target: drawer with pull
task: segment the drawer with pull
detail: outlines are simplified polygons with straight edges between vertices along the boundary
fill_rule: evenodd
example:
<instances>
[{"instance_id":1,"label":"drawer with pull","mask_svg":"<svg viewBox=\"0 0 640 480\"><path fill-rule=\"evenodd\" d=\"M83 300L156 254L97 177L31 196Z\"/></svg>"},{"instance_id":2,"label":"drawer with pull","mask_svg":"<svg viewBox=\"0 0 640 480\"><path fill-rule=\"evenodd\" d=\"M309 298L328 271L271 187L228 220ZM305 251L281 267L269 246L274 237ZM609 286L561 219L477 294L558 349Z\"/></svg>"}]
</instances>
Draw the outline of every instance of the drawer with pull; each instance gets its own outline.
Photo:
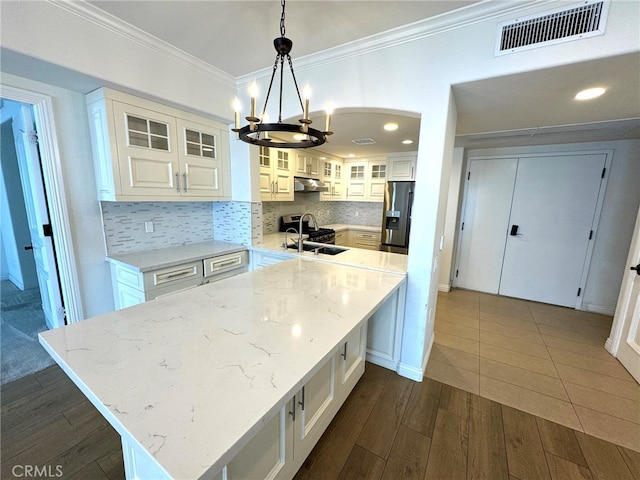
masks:
<instances>
[{"instance_id":1,"label":"drawer with pull","mask_svg":"<svg viewBox=\"0 0 640 480\"><path fill-rule=\"evenodd\" d=\"M248 259L247 250L235 253L204 259L204 276L207 277L215 276L231 270L245 268L248 264Z\"/></svg>"},{"instance_id":2,"label":"drawer with pull","mask_svg":"<svg viewBox=\"0 0 640 480\"><path fill-rule=\"evenodd\" d=\"M202 279L203 275L203 265L201 261L196 261L156 270L144 273L144 280L145 290L150 290L165 286L182 282L186 280L195 279Z\"/></svg>"}]
</instances>

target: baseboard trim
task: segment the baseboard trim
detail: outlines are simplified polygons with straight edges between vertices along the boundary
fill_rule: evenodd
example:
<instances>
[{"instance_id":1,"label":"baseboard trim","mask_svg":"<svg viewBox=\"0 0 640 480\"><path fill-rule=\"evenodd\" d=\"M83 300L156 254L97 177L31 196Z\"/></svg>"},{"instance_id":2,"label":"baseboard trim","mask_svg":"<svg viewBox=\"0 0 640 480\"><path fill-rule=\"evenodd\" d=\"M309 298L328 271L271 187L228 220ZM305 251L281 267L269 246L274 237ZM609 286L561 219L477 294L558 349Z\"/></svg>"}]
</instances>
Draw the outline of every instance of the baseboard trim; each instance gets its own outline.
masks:
<instances>
[{"instance_id":1,"label":"baseboard trim","mask_svg":"<svg viewBox=\"0 0 640 480\"><path fill-rule=\"evenodd\" d=\"M581 310L602 314L610 316L614 316L615 312L615 306L601 305L597 304L583 303Z\"/></svg>"},{"instance_id":2,"label":"baseboard trim","mask_svg":"<svg viewBox=\"0 0 640 480\"><path fill-rule=\"evenodd\" d=\"M451 286L448 284L438 284L438 291L447 293L451 291Z\"/></svg>"},{"instance_id":3,"label":"baseboard trim","mask_svg":"<svg viewBox=\"0 0 640 480\"><path fill-rule=\"evenodd\" d=\"M397 373L402 376L409 379L413 380L417 382L422 382L423 378L423 370L414 366L403 364L401 361L398 366Z\"/></svg>"}]
</instances>

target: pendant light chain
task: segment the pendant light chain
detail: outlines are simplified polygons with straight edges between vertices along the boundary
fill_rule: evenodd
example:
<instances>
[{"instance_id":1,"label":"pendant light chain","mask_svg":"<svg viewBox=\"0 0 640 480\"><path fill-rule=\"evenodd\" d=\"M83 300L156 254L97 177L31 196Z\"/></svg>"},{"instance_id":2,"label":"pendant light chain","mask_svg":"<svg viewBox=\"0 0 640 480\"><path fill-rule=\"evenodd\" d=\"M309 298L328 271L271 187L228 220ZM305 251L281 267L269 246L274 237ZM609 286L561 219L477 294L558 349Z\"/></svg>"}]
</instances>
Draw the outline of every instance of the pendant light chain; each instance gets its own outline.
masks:
<instances>
[{"instance_id":1,"label":"pendant light chain","mask_svg":"<svg viewBox=\"0 0 640 480\"><path fill-rule=\"evenodd\" d=\"M285 37L285 0L281 0L282 11L281 16L280 27L281 37Z\"/></svg>"}]
</instances>

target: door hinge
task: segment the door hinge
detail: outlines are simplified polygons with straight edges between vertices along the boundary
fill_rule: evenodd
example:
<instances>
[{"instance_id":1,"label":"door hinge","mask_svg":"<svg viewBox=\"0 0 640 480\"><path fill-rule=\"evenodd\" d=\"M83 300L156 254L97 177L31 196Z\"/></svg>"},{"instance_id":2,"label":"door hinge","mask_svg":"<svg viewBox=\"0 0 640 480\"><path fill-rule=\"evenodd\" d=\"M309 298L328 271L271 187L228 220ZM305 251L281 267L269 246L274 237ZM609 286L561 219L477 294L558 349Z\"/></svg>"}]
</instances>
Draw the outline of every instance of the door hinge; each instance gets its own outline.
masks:
<instances>
[{"instance_id":1,"label":"door hinge","mask_svg":"<svg viewBox=\"0 0 640 480\"><path fill-rule=\"evenodd\" d=\"M470 172L468 172L468 176L467 178L469 181L470 177Z\"/></svg>"},{"instance_id":2,"label":"door hinge","mask_svg":"<svg viewBox=\"0 0 640 480\"><path fill-rule=\"evenodd\" d=\"M577 296L579 297L581 294L581 288L578 288Z\"/></svg>"},{"instance_id":3,"label":"door hinge","mask_svg":"<svg viewBox=\"0 0 640 480\"><path fill-rule=\"evenodd\" d=\"M592 240L593 236L593 230L591 230L589 236L589 240Z\"/></svg>"},{"instance_id":4,"label":"door hinge","mask_svg":"<svg viewBox=\"0 0 640 480\"><path fill-rule=\"evenodd\" d=\"M27 133L29 143L36 145L38 145L38 135L36 131L32 130Z\"/></svg>"},{"instance_id":5,"label":"door hinge","mask_svg":"<svg viewBox=\"0 0 640 480\"><path fill-rule=\"evenodd\" d=\"M65 307L59 307L58 310L57 314L58 316L58 320L60 321L61 325L65 325L66 323L66 312Z\"/></svg>"},{"instance_id":6,"label":"door hinge","mask_svg":"<svg viewBox=\"0 0 640 480\"><path fill-rule=\"evenodd\" d=\"M461 230L464 230L464 222L462 222Z\"/></svg>"},{"instance_id":7,"label":"door hinge","mask_svg":"<svg viewBox=\"0 0 640 480\"><path fill-rule=\"evenodd\" d=\"M606 171L606 167L604 167L602 171L601 178L604 178L605 176Z\"/></svg>"},{"instance_id":8,"label":"door hinge","mask_svg":"<svg viewBox=\"0 0 640 480\"><path fill-rule=\"evenodd\" d=\"M457 269L455 275L457 279L458 275L459 271Z\"/></svg>"},{"instance_id":9,"label":"door hinge","mask_svg":"<svg viewBox=\"0 0 640 480\"><path fill-rule=\"evenodd\" d=\"M51 224L43 224L43 235L47 237L53 237L53 232Z\"/></svg>"}]
</instances>

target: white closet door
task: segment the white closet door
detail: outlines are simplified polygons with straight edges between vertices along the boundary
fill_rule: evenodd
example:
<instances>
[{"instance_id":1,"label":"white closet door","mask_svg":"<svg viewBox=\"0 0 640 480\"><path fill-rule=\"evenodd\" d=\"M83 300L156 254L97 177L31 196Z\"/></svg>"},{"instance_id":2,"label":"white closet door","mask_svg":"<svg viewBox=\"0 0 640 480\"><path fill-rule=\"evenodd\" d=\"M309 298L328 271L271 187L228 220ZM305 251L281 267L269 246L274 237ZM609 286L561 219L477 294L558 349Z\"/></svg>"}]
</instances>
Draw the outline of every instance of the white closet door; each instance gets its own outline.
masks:
<instances>
[{"instance_id":1,"label":"white closet door","mask_svg":"<svg viewBox=\"0 0 640 480\"><path fill-rule=\"evenodd\" d=\"M501 278L499 294L575 308L586 256L606 158L605 154L577 155L520 158L518 167ZM518 226L515 233L514 225Z\"/></svg>"},{"instance_id":2,"label":"white closet door","mask_svg":"<svg viewBox=\"0 0 640 480\"><path fill-rule=\"evenodd\" d=\"M502 158L498 159L471 159L463 215L463 226L461 231L459 253L456 272L453 283L455 287L470 289L494 294L498 293L513 191L518 159Z\"/></svg>"}]
</instances>

